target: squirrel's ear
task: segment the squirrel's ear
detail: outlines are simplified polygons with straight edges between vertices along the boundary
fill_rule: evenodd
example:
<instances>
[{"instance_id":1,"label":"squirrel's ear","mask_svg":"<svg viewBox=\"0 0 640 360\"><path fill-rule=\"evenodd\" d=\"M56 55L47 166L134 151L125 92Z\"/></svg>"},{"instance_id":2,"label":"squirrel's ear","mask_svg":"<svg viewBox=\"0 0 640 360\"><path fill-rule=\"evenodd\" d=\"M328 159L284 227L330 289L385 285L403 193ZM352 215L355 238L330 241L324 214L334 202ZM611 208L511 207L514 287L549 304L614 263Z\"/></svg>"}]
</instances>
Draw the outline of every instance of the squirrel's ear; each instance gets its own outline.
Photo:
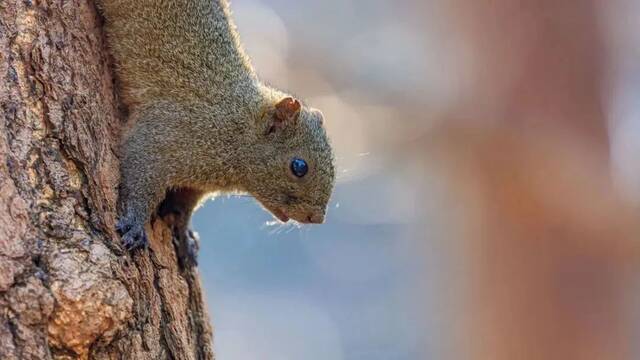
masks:
<instances>
[{"instance_id":1,"label":"squirrel's ear","mask_svg":"<svg viewBox=\"0 0 640 360\"><path fill-rule=\"evenodd\" d=\"M285 124L297 121L300 112L301 106L300 102L296 99L292 97L286 97L275 105L275 114L274 114L276 121Z\"/></svg>"},{"instance_id":2,"label":"squirrel's ear","mask_svg":"<svg viewBox=\"0 0 640 360\"><path fill-rule=\"evenodd\" d=\"M281 129L288 125L295 123L298 119L301 107L300 101L292 97L285 97L275 105L273 114L267 128L266 133L267 135L272 133L279 129Z\"/></svg>"}]
</instances>

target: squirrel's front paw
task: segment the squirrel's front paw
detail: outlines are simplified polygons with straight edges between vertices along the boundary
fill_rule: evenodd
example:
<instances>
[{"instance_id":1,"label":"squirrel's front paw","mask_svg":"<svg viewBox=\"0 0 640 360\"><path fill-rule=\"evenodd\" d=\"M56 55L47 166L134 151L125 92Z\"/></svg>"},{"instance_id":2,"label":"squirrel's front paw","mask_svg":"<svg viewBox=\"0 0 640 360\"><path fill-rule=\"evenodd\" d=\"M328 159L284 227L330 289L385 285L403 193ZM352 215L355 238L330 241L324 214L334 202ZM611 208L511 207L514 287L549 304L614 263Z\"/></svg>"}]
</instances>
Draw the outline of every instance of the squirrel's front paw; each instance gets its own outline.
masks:
<instances>
[{"instance_id":1,"label":"squirrel's front paw","mask_svg":"<svg viewBox=\"0 0 640 360\"><path fill-rule=\"evenodd\" d=\"M116 229L122 238L122 242L124 246L127 250L132 251L139 248L144 248L148 247L148 239L143 225L126 219L121 219L116 225Z\"/></svg>"},{"instance_id":2,"label":"squirrel's front paw","mask_svg":"<svg viewBox=\"0 0 640 360\"><path fill-rule=\"evenodd\" d=\"M188 228L186 239L187 255L190 265L197 266L197 258L199 250L199 237L197 233L189 229Z\"/></svg>"}]
</instances>

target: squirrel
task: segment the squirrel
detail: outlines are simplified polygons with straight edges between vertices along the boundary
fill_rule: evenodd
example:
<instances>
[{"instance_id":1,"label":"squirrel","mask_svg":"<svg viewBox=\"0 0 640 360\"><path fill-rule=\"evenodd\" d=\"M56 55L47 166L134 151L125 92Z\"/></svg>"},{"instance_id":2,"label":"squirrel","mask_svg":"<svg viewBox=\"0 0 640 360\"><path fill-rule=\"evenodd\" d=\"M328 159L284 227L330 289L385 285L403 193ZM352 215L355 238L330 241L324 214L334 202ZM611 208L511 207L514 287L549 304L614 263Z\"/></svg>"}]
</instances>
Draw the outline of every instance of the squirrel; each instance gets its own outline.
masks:
<instances>
[{"instance_id":1,"label":"squirrel","mask_svg":"<svg viewBox=\"0 0 640 360\"><path fill-rule=\"evenodd\" d=\"M107 42L114 58L122 101L129 111L130 127L124 137L121 150L121 181L119 199L120 216L116 226L125 248L131 250L149 246L144 225L155 215L171 220L175 241L187 244L186 254L194 264L197 240L189 225L192 212L210 193L248 193L283 223L291 219L301 223L323 223L335 180L334 156L323 123L323 116L320 111L304 105L293 96L266 85L257 76L240 42L227 0L98 0L98 6L105 19Z\"/></svg>"}]
</instances>

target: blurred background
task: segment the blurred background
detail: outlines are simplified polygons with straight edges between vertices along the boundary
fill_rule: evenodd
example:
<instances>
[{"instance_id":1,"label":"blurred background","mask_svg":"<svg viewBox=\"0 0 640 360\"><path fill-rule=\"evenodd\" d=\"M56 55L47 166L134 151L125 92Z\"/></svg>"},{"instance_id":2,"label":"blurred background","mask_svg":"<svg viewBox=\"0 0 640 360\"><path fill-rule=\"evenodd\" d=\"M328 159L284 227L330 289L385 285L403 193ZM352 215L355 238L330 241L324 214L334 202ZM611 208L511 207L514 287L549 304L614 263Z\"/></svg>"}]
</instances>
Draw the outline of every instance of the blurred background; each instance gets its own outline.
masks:
<instances>
[{"instance_id":1,"label":"blurred background","mask_svg":"<svg viewBox=\"0 0 640 360\"><path fill-rule=\"evenodd\" d=\"M640 0L407 0L401 1L359 0L294 1L290 0L233 0L231 5L244 45L262 79L295 94L322 111L337 155L338 180L324 226L279 225L250 198L219 198L209 202L195 214L194 227L201 235L200 267L215 328L215 346L219 360L494 359L640 359L640 281L638 267L638 204L640 200Z\"/></svg>"}]
</instances>

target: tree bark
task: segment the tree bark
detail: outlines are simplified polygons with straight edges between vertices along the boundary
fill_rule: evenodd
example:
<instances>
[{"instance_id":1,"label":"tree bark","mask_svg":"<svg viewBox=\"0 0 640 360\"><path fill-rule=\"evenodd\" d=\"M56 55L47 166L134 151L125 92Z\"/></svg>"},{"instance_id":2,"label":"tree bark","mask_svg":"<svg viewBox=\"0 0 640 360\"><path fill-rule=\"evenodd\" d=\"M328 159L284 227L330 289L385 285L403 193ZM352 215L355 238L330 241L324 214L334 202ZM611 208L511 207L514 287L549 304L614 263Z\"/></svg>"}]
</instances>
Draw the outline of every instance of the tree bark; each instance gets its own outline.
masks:
<instances>
[{"instance_id":1,"label":"tree bark","mask_svg":"<svg viewBox=\"0 0 640 360\"><path fill-rule=\"evenodd\" d=\"M212 334L196 269L180 268L170 230L160 218L149 224L150 249L130 254L124 252L114 228L119 179L118 145L124 121L114 89L110 60L101 27L102 21L91 1L75 0L30 1L26 0L0 0L0 166L0 359L212 359Z\"/></svg>"}]
</instances>

